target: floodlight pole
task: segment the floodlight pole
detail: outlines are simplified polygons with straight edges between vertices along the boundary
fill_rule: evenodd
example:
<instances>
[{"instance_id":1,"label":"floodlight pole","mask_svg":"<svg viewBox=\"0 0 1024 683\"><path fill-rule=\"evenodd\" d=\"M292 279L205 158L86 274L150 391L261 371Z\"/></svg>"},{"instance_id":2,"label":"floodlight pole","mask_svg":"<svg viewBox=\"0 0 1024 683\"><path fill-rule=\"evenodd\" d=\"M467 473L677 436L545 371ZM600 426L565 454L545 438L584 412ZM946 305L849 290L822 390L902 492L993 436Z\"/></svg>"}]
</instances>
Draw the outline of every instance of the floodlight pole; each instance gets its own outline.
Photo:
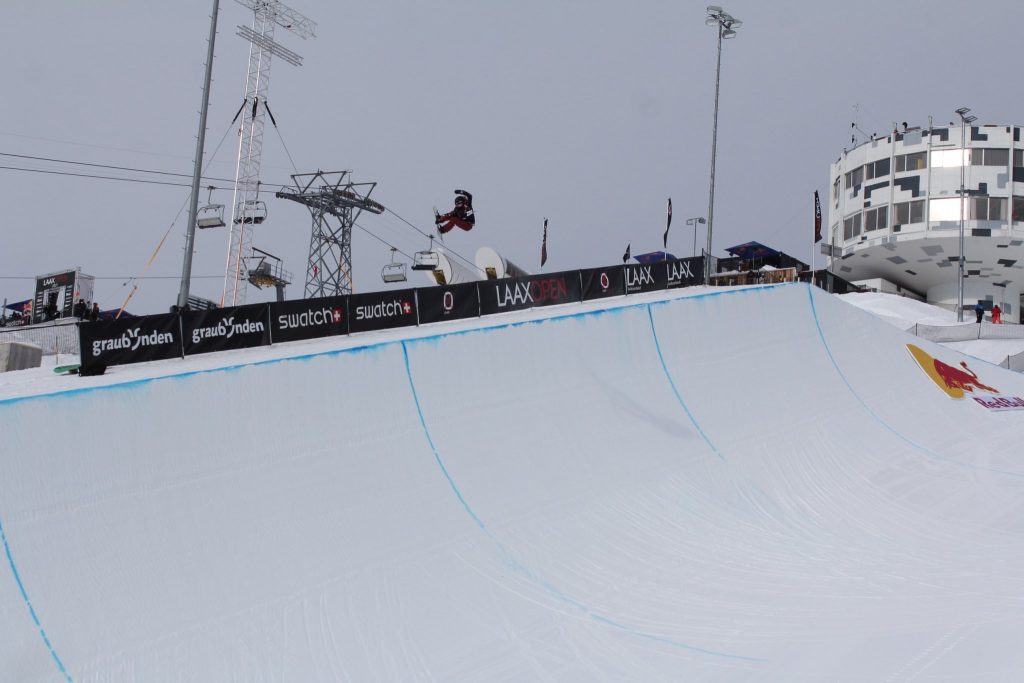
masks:
<instances>
[{"instance_id":1,"label":"floodlight pole","mask_svg":"<svg viewBox=\"0 0 1024 683\"><path fill-rule=\"evenodd\" d=\"M201 177L210 90L219 5L219 0L213 0L204 82L202 94L199 126L194 163L182 274L177 304L178 310L186 307L189 294L198 207L198 196Z\"/></svg>"},{"instance_id":2,"label":"floodlight pole","mask_svg":"<svg viewBox=\"0 0 1024 683\"><path fill-rule=\"evenodd\" d=\"M707 6L706 25L717 25L718 32L714 108L710 179L709 204L707 219L707 243L704 270L704 285L710 284L711 268L712 233L713 219L715 175L717 140L717 125L719 109L720 75L722 42L723 38L731 38L735 36L735 31L742 23L717 6Z\"/></svg>"},{"instance_id":3,"label":"floodlight pole","mask_svg":"<svg viewBox=\"0 0 1024 683\"><path fill-rule=\"evenodd\" d=\"M966 126L978 118L974 116L967 116L970 109L965 106L955 110L961 120L961 138L960 188L959 192L961 201L960 206L958 277L958 301L957 308L958 322L963 322L965 265L965 256L964 252L965 242L965 198L966 194L965 183L966 149Z\"/></svg>"},{"instance_id":4,"label":"floodlight pole","mask_svg":"<svg viewBox=\"0 0 1024 683\"><path fill-rule=\"evenodd\" d=\"M692 225L694 229L693 250L692 254L695 258L696 252L696 243L697 223L703 224L707 223L703 217L695 217L687 219L686 224L688 225Z\"/></svg>"}]
</instances>

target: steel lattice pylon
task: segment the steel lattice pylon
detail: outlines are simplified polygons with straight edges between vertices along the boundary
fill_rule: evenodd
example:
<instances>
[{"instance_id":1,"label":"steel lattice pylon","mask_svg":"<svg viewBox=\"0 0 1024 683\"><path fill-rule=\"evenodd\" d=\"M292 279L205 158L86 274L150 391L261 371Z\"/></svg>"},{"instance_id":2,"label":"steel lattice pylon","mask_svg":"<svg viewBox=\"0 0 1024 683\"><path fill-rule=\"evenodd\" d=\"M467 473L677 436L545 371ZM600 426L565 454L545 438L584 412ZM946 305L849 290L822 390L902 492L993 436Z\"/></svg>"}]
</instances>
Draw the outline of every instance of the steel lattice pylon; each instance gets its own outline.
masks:
<instances>
[{"instance_id":1,"label":"steel lattice pylon","mask_svg":"<svg viewBox=\"0 0 1024 683\"><path fill-rule=\"evenodd\" d=\"M301 65L301 56L277 44L273 38L275 26L281 26L303 38L314 36L316 24L276 0L235 0L253 11L253 27L238 26L238 35L250 42L250 50L245 99L239 112L242 116L224 283L221 303L225 306L239 305L245 302L247 269L246 262L252 255L252 227L262 223L266 216L266 206L259 198L263 132L271 62L271 57L275 55L296 66Z\"/></svg>"},{"instance_id":2,"label":"steel lattice pylon","mask_svg":"<svg viewBox=\"0 0 1024 683\"><path fill-rule=\"evenodd\" d=\"M363 210L380 215L385 207L368 198L375 187L375 182L351 183L349 171L331 172L318 171L310 174L297 174L292 176L296 188L287 188L277 192L275 196L304 204L312 214L312 228L304 297L311 298L352 293L352 274L351 241L352 227Z\"/></svg>"}]
</instances>

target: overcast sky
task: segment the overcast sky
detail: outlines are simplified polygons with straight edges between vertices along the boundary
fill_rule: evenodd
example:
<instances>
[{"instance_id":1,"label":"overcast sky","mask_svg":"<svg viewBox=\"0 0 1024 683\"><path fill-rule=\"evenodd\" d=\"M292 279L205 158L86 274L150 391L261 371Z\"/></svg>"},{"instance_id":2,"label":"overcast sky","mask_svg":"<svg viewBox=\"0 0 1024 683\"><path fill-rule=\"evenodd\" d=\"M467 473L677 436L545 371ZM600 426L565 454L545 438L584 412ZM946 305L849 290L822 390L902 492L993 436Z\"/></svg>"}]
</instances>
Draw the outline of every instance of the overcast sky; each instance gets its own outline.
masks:
<instances>
[{"instance_id":1,"label":"overcast sky","mask_svg":"<svg viewBox=\"0 0 1024 683\"><path fill-rule=\"evenodd\" d=\"M550 218L546 272L616 263L629 242L634 254L660 248L668 196L675 206L668 250L681 257L693 251L694 234L685 219L707 215L717 32L704 24L706 2L647 0L629 4L599 0L448 1L432 3L387 0L359 3L289 0L289 6L318 22L317 36L305 41L280 28L276 40L305 58L302 67L274 60L268 99L279 128L266 124L262 170L270 216L254 233L254 246L278 255L297 277L287 296L301 298L312 223L306 208L271 196L295 172L351 170L356 182L378 182L372 197L425 232L432 229L432 208L450 209L454 187L473 192L477 228L448 238L450 247L471 259L479 246L490 246L530 272L538 272L543 218ZM212 1L43 1L10 4L0 28L5 59L0 127L0 166L53 172L1 169L0 297L15 301L31 296L34 276L79 266L97 278L97 299L103 308L119 306L169 227L171 232L127 309L137 313L165 312L178 296L186 213ZM723 8L744 22L736 39L723 44L713 252L754 239L807 261L811 256L812 192L827 190L829 166L850 143L852 121L867 133L886 133L896 121L949 123L956 107L970 106L983 123L1022 124L1017 57L1023 11L1018 2L774 2L731 0ZM206 148L210 177L234 179L238 130L230 123L244 96L248 44L234 34L238 24L251 25L251 11L231 0L222 0ZM385 289L379 275L393 245L410 255L428 241L391 214L362 216L352 239L355 290ZM223 229L198 234L191 293L220 300L228 235ZM178 186L94 179L55 172L117 176L183 184ZM178 173L185 177L117 171L83 163ZM230 204L230 182L215 181L214 200ZM247 302L271 300L274 292L249 288Z\"/></svg>"}]
</instances>

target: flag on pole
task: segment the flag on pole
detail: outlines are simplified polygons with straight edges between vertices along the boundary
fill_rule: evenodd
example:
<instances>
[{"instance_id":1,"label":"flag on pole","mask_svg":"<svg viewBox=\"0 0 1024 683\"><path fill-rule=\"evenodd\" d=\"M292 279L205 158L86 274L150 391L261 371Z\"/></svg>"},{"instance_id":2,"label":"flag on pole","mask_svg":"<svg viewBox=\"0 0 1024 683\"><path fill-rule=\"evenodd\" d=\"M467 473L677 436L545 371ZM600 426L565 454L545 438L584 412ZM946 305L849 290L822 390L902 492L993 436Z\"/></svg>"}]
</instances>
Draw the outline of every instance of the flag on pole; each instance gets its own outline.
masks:
<instances>
[{"instance_id":1,"label":"flag on pole","mask_svg":"<svg viewBox=\"0 0 1024 683\"><path fill-rule=\"evenodd\" d=\"M623 256L623 263L626 263L630 258L630 244L627 244L627 247Z\"/></svg>"},{"instance_id":2,"label":"flag on pole","mask_svg":"<svg viewBox=\"0 0 1024 683\"><path fill-rule=\"evenodd\" d=\"M543 233L542 245L541 250L541 257L540 264L542 268L545 264L547 259L547 249L546 244L547 234L548 220L546 217L544 220Z\"/></svg>"},{"instance_id":3,"label":"flag on pole","mask_svg":"<svg viewBox=\"0 0 1024 683\"><path fill-rule=\"evenodd\" d=\"M667 223L665 232L663 238L663 249L667 249L667 237L672 220L672 203L671 198L668 198L667 215Z\"/></svg>"},{"instance_id":4,"label":"flag on pole","mask_svg":"<svg viewBox=\"0 0 1024 683\"><path fill-rule=\"evenodd\" d=\"M814 193L814 205L815 209L814 218L814 243L816 243L822 239L821 224L822 219L819 195L817 189Z\"/></svg>"}]
</instances>

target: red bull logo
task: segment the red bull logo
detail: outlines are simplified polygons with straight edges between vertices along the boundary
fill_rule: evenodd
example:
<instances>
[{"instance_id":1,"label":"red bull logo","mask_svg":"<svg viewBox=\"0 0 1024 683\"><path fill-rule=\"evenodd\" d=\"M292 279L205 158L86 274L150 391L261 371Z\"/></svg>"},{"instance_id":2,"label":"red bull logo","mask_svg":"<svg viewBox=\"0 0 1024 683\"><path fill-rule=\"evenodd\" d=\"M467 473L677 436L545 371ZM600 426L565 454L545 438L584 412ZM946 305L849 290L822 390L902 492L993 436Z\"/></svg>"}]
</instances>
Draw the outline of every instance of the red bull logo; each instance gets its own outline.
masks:
<instances>
[{"instance_id":1,"label":"red bull logo","mask_svg":"<svg viewBox=\"0 0 1024 683\"><path fill-rule=\"evenodd\" d=\"M919 365L938 387L953 399L963 399L966 393L985 392L992 394L1000 394L999 390L979 381L978 375L968 367L966 361L961 361L959 368L945 363L912 344L907 344L908 349Z\"/></svg>"}]
</instances>

